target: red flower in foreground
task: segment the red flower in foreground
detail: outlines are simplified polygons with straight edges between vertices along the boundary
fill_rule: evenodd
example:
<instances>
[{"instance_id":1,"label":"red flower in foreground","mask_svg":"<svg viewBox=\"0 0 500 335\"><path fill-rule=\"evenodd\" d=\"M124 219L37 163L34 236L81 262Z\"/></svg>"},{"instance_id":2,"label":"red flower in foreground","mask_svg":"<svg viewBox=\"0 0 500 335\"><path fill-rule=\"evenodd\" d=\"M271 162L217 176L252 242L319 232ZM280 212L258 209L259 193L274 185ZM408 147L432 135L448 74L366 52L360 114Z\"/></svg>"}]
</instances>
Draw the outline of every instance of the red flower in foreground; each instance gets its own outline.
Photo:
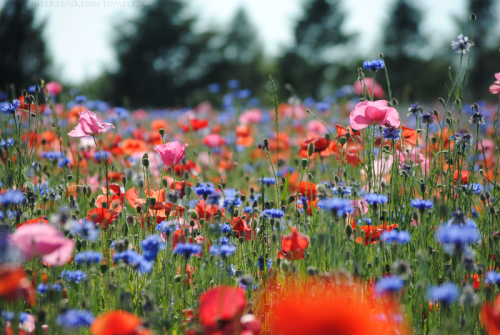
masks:
<instances>
[{"instance_id":1,"label":"red flower in foreground","mask_svg":"<svg viewBox=\"0 0 500 335\"><path fill-rule=\"evenodd\" d=\"M140 326L142 323L138 317L128 312L119 310L111 311L97 317L94 321L90 328L91 335L152 335L151 331Z\"/></svg>"},{"instance_id":2,"label":"red flower in foreground","mask_svg":"<svg viewBox=\"0 0 500 335\"><path fill-rule=\"evenodd\" d=\"M118 216L118 213L108 209L102 208L97 208L90 210L86 219L93 222L97 225L103 229L106 229L108 226L110 224L116 220Z\"/></svg>"},{"instance_id":3,"label":"red flower in foreground","mask_svg":"<svg viewBox=\"0 0 500 335\"><path fill-rule=\"evenodd\" d=\"M47 217L43 216L42 217L36 218L20 223L16 228L19 228L23 226L23 225L36 224L49 224Z\"/></svg>"},{"instance_id":4,"label":"red flower in foreground","mask_svg":"<svg viewBox=\"0 0 500 335\"><path fill-rule=\"evenodd\" d=\"M306 196L306 192L307 194L307 198L310 199L314 197L317 193L317 189L315 184L310 182L301 182L297 184L296 189L298 189L299 195Z\"/></svg>"},{"instance_id":5,"label":"red flower in foreground","mask_svg":"<svg viewBox=\"0 0 500 335\"><path fill-rule=\"evenodd\" d=\"M26 275L25 271L20 267L9 264L5 264L0 267L0 299L4 299L8 301L14 301L20 299L27 300L29 304L33 306L36 302L36 292Z\"/></svg>"},{"instance_id":6,"label":"red flower in foreground","mask_svg":"<svg viewBox=\"0 0 500 335\"><path fill-rule=\"evenodd\" d=\"M303 234L299 233L297 228L293 226L291 235L286 235L282 236L281 241L282 249L278 253L278 258L281 259L285 258L291 260L304 259L305 253L304 253L309 244L309 237Z\"/></svg>"},{"instance_id":7,"label":"red flower in foreground","mask_svg":"<svg viewBox=\"0 0 500 335\"><path fill-rule=\"evenodd\" d=\"M375 244L379 242L380 242L380 238L383 232L386 231L391 231L396 228L398 228L398 224L394 224L386 226L385 223L384 225L378 226L367 226L359 227L359 229L365 232L364 241L365 246L368 246L370 244ZM359 244L363 243L363 238L364 237L360 236L356 238L356 242Z\"/></svg>"},{"instance_id":8,"label":"red flower in foreground","mask_svg":"<svg viewBox=\"0 0 500 335\"><path fill-rule=\"evenodd\" d=\"M481 308L480 315L480 319L481 323L486 330L489 335L496 335L500 334L500 295L497 295L494 302L486 302Z\"/></svg>"},{"instance_id":9,"label":"red flower in foreground","mask_svg":"<svg viewBox=\"0 0 500 335\"><path fill-rule=\"evenodd\" d=\"M235 320L242 316L246 305L245 293L242 289L226 286L221 286L204 292L200 297L199 313L199 318L204 329L204 334L211 334L217 331L224 331L226 327L230 327Z\"/></svg>"},{"instance_id":10,"label":"red flower in foreground","mask_svg":"<svg viewBox=\"0 0 500 335\"><path fill-rule=\"evenodd\" d=\"M272 283L255 304L257 311L265 307L266 302L273 301L271 308L262 313L256 313L256 315L262 315L270 326L270 335L337 334L361 335L372 334L382 335L397 334L410 334L409 330L404 322L400 323L397 319L401 315L396 304L390 301L375 300L366 294L364 285L356 282L348 283L346 279L333 275L323 282L309 280L305 283L298 283L297 279L288 281L284 288Z\"/></svg>"}]
</instances>

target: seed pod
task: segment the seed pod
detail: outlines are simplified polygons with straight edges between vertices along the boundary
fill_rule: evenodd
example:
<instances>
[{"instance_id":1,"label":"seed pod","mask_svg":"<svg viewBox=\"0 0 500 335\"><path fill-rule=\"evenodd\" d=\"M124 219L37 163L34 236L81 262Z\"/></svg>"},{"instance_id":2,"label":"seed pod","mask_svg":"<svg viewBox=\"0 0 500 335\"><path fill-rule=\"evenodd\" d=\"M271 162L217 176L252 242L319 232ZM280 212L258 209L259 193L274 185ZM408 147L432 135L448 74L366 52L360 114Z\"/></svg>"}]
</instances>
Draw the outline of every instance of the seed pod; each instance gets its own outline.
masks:
<instances>
[{"instance_id":1,"label":"seed pod","mask_svg":"<svg viewBox=\"0 0 500 335\"><path fill-rule=\"evenodd\" d=\"M308 150L307 150L309 158L310 157L311 157L315 151L315 146L313 142L310 142L308 146Z\"/></svg>"}]
</instances>

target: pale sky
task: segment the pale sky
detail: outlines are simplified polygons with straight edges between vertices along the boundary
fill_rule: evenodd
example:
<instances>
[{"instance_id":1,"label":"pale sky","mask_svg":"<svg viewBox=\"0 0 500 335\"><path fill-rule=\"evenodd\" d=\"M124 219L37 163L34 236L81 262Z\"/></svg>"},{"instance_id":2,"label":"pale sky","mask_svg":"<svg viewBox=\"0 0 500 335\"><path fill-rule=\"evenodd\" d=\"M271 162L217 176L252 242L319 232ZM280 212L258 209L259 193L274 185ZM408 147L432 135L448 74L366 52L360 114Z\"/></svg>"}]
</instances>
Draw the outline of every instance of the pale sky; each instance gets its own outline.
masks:
<instances>
[{"instance_id":1,"label":"pale sky","mask_svg":"<svg viewBox=\"0 0 500 335\"><path fill-rule=\"evenodd\" d=\"M28 0L31 5L38 6L38 17L48 19L46 33L49 51L54 63L56 72L66 81L76 84L95 77L105 68L112 69L116 64L111 42L114 36L113 27L137 14L139 8L133 8L134 4L147 4L150 0ZM276 55L281 48L292 43L292 31L295 20L301 13L303 0L186 0L190 13L198 15L200 21L198 29L208 26L223 28L227 24L238 7L244 6L257 29L268 55ZM345 30L360 33L356 51L369 58L376 58L378 51L376 45L382 33L381 26L388 17L389 7L394 0L344 0L343 4L347 17ZM465 15L465 0L419 0L414 2L424 11L425 17L423 28L424 32L429 35L435 43L445 38L450 39L461 33L454 25L453 18ZM69 8L67 3L78 3ZM6 0L0 0L1 7Z\"/></svg>"}]
</instances>

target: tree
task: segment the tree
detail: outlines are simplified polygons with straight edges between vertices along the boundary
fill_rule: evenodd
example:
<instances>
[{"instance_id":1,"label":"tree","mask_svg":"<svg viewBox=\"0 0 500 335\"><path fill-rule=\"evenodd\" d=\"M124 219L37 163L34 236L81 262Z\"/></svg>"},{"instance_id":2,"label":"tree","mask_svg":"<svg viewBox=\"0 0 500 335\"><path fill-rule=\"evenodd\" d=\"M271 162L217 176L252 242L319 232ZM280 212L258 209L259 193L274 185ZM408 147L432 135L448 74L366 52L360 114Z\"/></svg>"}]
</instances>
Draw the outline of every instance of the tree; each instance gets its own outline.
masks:
<instances>
[{"instance_id":1,"label":"tree","mask_svg":"<svg viewBox=\"0 0 500 335\"><path fill-rule=\"evenodd\" d=\"M303 16L297 23L294 30L294 46L285 52L283 56L279 59L280 77L282 90L284 85L289 82L299 96L318 96L318 89L325 80L324 74L327 68L331 65L330 59L327 59L327 53L335 47L346 44L354 36L344 33L342 27L344 23L345 17L344 13L341 8L340 0L310 0L305 3Z\"/></svg>"},{"instance_id":2,"label":"tree","mask_svg":"<svg viewBox=\"0 0 500 335\"><path fill-rule=\"evenodd\" d=\"M111 77L113 96L109 97L113 103L121 104L125 97L133 106L168 106L183 105L187 97L193 89L203 84L205 75L210 72L212 63L218 59L217 51L209 47L209 41L215 36L212 32L196 35L192 29L195 19L185 16L183 0L164 0L156 2L156 6L144 6L140 16L135 20L131 22L130 29L119 28L125 31L118 36L115 45L119 68Z\"/></svg>"},{"instance_id":3,"label":"tree","mask_svg":"<svg viewBox=\"0 0 500 335\"><path fill-rule=\"evenodd\" d=\"M4 6L0 12L0 44L1 48L0 57L0 90L4 89L12 84L17 90L16 94L20 94L21 89L25 89L32 85L39 83L41 77L47 79L48 71L50 63L46 50L46 46L43 37L43 33L45 26L45 21L35 25L35 12L33 7L28 5L28 0L7 0Z\"/></svg>"}]
</instances>

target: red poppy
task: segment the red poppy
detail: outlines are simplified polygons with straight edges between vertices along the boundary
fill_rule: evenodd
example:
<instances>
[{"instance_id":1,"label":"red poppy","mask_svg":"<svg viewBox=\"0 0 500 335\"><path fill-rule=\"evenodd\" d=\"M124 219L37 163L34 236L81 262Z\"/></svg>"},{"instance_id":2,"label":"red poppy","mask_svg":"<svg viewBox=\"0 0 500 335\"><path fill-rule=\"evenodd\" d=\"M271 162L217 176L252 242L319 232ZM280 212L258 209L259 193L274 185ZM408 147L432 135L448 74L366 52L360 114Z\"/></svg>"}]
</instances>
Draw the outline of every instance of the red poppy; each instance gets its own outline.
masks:
<instances>
[{"instance_id":1,"label":"red poppy","mask_svg":"<svg viewBox=\"0 0 500 335\"><path fill-rule=\"evenodd\" d=\"M189 120L189 125L183 125L181 126L184 131L185 132L189 132L192 130L197 131L204 128L208 126L208 120L205 119L201 120L196 119L193 119Z\"/></svg>"},{"instance_id":2,"label":"red poppy","mask_svg":"<svg viewBox=\"0 0 500 335\"><path fill-rule=\"evenodd\" d=\"M29 304L33 306L36 302L36 291L27 277L25 272L22 268L12 264L5 264L0 267L0 299L4 299L8 301L14 301L20 299L27 300Z\"/></svg>"},{"instance_id":3,"label":"red poppy","mask_svg":"<svg viewBox=\"0 0 500 335\"><path fill-rule=\"evenodd\" d=\"M238 233L238 237L240 237L244 232L245 236L245 241L251 240L252 234L252 230L250 225L248 225L244 217L235 217L237 218L233 218L233 224L232 226L233 230L237 231Z\"/></svg>"},{"instance_id":4,"label":"red poppy","mask_svg":"<svg viewBox=\"0 0 500 335\"><path fill-rule=\"evenodd\" d=\"M461 173L461 181L460 181L462 185L467 184L468 184L470 172L466 170L462 170ZM458 181L459 170L457 168L454 172L453 180Z\"/></svg>"},{"instance_id":5,"label":"red poppy","mask_svg":"<svg viewBox=\"0 0 500 335\"><path fill-rule=\"evenodd\" d=\"M115 221L118 217L118 213L112 210L103 208L97 208L90 210L86 219L93 222L97 225L103 229L107 229L108 225Z\"/></svg>"},{"instance_id":6,"label":"red poppy","mask_svg":"<svg viewBox=\"0 0 500 335\"><path fill-rule=\"evenodd\" d=\"M365 232L364 241L365 246L368 246L370 244L375 244L379 242L380 242L380 238L383 232L386 231L391 231L396 228L398 228L398 224L394 224L386 226L384 223L383 225L379 226L367 226L359 227L359 229ZM364 237L360 236L356 238L356 242L359 244L363 243L363 238Z\"/></svg>"},{"instance_id":7,"label":"red poppy","mask_svg":"<svg viewBox=\"0 0 500 335\"><path fill-rule=\"evenodd\" d=\"M281 259L285 258L291 260L304 259L305 251L309 244L309 236L299 233L297 228L293 226L292 230L292 234L288 235L283 235L281 239L281 243L282 249L278 253L278 258Z\"/></svg>"},{"instance_id":8,"label":"red poppy","mask_svg":"<svg viewBox=\"0 0 500 335\"><path fill-rule=\"evenodd\" d=\"M500 335L500 295L497 295L493 303L489 302L484 303L482 307L480 313L480 321L483 326L486 330L489 335Z\"/></svg>"},{"instance_id":9,"label":"red poppy","mask_svg":"<svg viewBox=\"0 0 500 335\"><path fill-rule=\"evenodd\" d=\"M178 176L183 176L184 172L187 172L191 174L196 173L196 174L201 173L201 169L199 165L194 162L190 160L186 160L186 164L180 164L174 167L175 174Z\"/></svg>"},{"instance_id":10,"label":"red poppy","mask_svg":"<svg viewBox=\"0 0 500 335\"><path fill-rule=\"evenodd\" d=\"M325 138L321 136L317 135L308 135L301 143L301 150L306 150L306 152L308 148L310 143L314 143L314 152L320 152L326 149L327 149L328 144Z\"/></svg>"},{"instance_id":11,"label":"red poppy","mask_svg":"<svg viewBox=\"0 0 500 335\"><path fill-rule=\"evenodd\" d=\"M402 125L402 136L405 139L406 143L412 146L416 146L416 142L419 136L416 130L406 127Z\"/></svg>"},{"instance_id":12,"label":"red poppy","mask_svg":"<svg viewBox=\"0 0 500 335\"><path fill-rule=\"evenodd\" d=\"M341 137L346 137L348 131L348 129L350 134L349 138L349 142L354 142L354 135L356 138L356 142L361 142L361 139L358 131L354 131L350 126L346 128L338 124L336 126L337 133L338 135L334 138L338 140Z\"/></svg>"},{"instance_id":13,"label":"red poppy","mask_svg":"<svg viewBox=\"0 0 500 335\"><path fill-rule=\"evenodd\" d=\"M303 195L301 196L306 196L306 191L307 193L307 198L310 199L315 197L317 193L317 189L315 184L311 182L303 182L305 181L301 182L296 185L296 189L298 189L299 194Z\"/></svg>"},{"instance_id":14,"label":"red poppy","mask_svg":"<svg viewBox=\"0 0 500 335\"><path fill-rule=\"evenodd\" d=\"M92 324L90 328L91 335L153 335L150 330L140 327L142 323L140 318L131 313L120 310L117 310L108 312L97 317Z\"/></svg>"},{"instance_id":15,"label":"red poppy","mask_svg":"<svg viewBox=\"0 0 500 335\"><path fill-rule=\"evenodd\" d=\"M205 203L204 199L197 203L196 210L199 218L204 218L207 222L211 222L217 213L217 209L219 209L216 205L212 204L205 204ZM221 208L222 214L224 214L224 209Z\"/></svg>"},{"instance_id":16,"label":"red poppy","mask_svg":"<svg viewBox=\"0 0 500 335\"><path fill-rule=\"evenodd\" d=\"M49 222L46 216L41 216L43 217L35 218L21 223L15 228L19 228L23 226L23 225L34 224L49 224Z\"/></svg>"},{"instance_id":17,"label":"red poppy","mask_svg":"<svg viewBox=\"0 0 500 335\"><path fill-rule=\"evenodd\" d=\"M230 326L232 322L233 322L243 315L246 304L245 292L241 289L227 286L219 286L219 287L206 291L200 295L199 311L198 315L206 334L212 334L218 331L224 331L224 328Z\"/></svg>"}]
</instances>

